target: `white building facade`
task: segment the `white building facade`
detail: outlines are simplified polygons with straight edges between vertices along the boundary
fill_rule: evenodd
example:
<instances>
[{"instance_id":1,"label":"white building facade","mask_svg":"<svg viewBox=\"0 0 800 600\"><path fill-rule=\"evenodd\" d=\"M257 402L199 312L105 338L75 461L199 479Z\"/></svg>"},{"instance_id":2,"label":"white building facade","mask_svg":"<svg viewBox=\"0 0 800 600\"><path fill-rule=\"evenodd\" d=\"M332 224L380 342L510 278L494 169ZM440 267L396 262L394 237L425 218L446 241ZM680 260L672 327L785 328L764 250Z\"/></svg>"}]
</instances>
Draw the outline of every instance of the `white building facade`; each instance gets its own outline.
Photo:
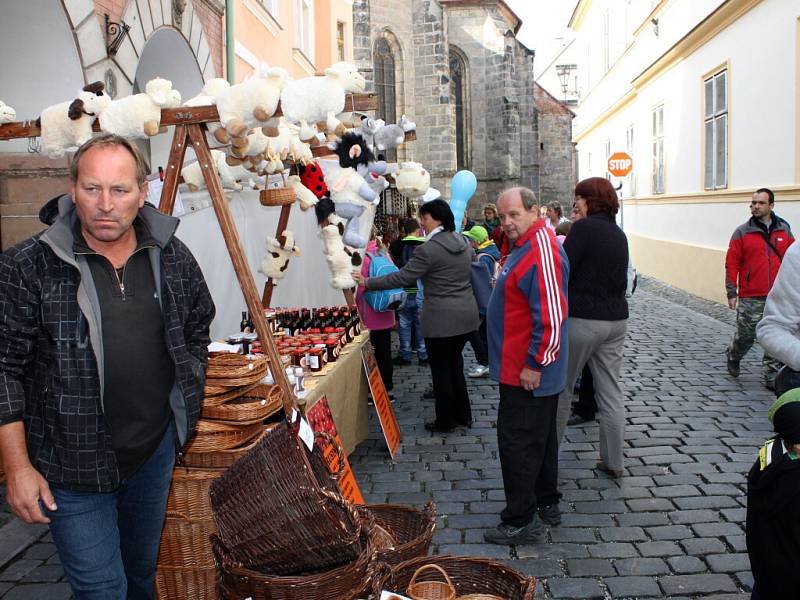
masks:
<instances>
[{"instance_id":1,"label":"white building facade","mask_svg":"<svg viewBox=\"0 0 800 600\"><path fill-rule=\"evenodd\" d=\"M800 3L796 0L579 0L569 24L576 35L571 54L578 57L577 78L580 101L573 129L578 152L579 177L607 176L606 159L612 153L625 150L634 158L634 173L620 182L623 207L620 219L629 240L633 261L638 270L703 297L724 302L724 257L733 228L749 219L749 203L753 190L766 186L776 191L776 212L800 232Z\"/></svg>"}]
</instances>

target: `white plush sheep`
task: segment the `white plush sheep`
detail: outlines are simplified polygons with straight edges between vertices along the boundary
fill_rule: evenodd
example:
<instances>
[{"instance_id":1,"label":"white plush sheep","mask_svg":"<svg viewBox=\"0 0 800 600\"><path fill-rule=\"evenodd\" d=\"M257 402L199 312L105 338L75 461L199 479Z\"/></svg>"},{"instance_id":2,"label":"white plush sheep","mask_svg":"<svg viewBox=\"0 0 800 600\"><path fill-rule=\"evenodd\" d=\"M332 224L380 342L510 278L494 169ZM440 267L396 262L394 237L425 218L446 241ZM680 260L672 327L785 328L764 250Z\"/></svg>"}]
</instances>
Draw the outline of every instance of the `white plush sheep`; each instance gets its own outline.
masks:
<instances>
[{"instance_id":1,"label":"white plush sheep","mask_svg":"<svg viewBox=\"0 0 800 600\"><path fill-rule=\"evenodd\" d=\"M181 105L181 96L179 91L172 88L172 81L160 78L155 78L146 83L145 92L115 100L110 105L100 116L100 126L103 131L120 135L127 138L145 138L156 135L159 131L162 108L175 108Z\"/></svg>"},{"instance_id":2,"label":"white plush sheep","mask_svg":"<svg viewBox=\"0 0 800 600\"><path fill-rule=\"evenodd\" d=\"M0 102L0 124L12 122L16 121L16 111L10 106L1 101Z\"/></svg>"},{"instance_id":3,"label":"white plush sheep","mask_svg":"<svg viewBox=\"0 0 800 600\"><path fill-rule=\"evenodd\" d=\"M221 78L212 78L207 81L199 93L192 98L184 102L184 106L189 107L207 106L216 104L216 97L224 90L230 87L230 83L226 80ZM208 134L216 137L216 132L221 129L220 123L207 123ZM228 144L227 134L222 129L223 139L220 143Z\"/></svg>"},{"instance_id":4,"label":"white plush sheep","mask_svg":"<svg viewBox=\"0 0 800 600\"><path fill-rule=\"evenodd\" d=\"M301 210L305 211L317 204L318 200L317 196L302 183L300 177L296 175L292 175L287 178L287 187L293 189L300 206Z\"/></svg>"},{"instance_id":5,"label":"white plush sheep","mask_svg":"<svg viewBox=\"0 0 800 600\"><path fill-rule=\"evenodd\" d=\"M259 72L255 75L240 83L223 90L217 95L216 103L222 126L231 137L242 138L246 136L249 129L263 126L272 116L276 111L282 90L290 78L286 70L278 67L274 67Z\"/></svg>"},{"instance_id":6,"label":"white plush sheep","mask_svg":"<svg viewBox=\"0 0 800 600\"><path fill-rule=\"evenodd\" d=\"M278 239L267 237L266 242L266 253L263 259L259 270L265 275L273 279L279 279L283 278L288 267L289 261L292 255L296 256L300 256L300 250L295 244L293 233L288 230L284 230L282 235L283 243Z\"/></svg>"},{"instance_id":7,"label":"white plush sheep","mask_svg":"<svg viewBox=\"0 0 800 600\"><path fill-rule=\"evenodd\" d=\"M236 177L226 161L226 156L224 152L217 150L211 150L212 157L223 187L238 191L242 189L242 185L237 182ZM194 162L187 165L182 169L181 174L190 191L193 192L207 188L199 162Z\"/></svg>"},{"instance_id":8,"label":"white plush sheep","mask_svg":"<svg viewBox=\"0 0 800 600\"><path fill-rule=\"evenodd\" d=\"M105 112L112 102L110 97L104 92L104 84L98 81L84 87L75 100L51 106L43 110L40 117L42 152L46 155L55 158L61 157L67 152L75 150L92 137L92 126L97 116Z\"/></svg>"},{"instance_id":9,"label":"white plush sheep","mask_svg":"<svg viewBox=\"0 0 800 600\"><path fill-rule=\"evenodd\" d=\"M420 163L414 162L401 163L399 170L395 176L395 181L396 187L399 193L409 198L418 198L424 195L427 191L430 185L430 174Z\"/></svg>"},{"instance_id":10,"label":"white plush sheep","mask_svg":"<svg viewBox=\"0 0 800 600\"><path fill-rule=\"evenodd\" d=\"M339 62L326 69L324 77L309 77L290 82L281 93L281 104L284 116L289 122L301 124L300 138L306 142L314 136L314 131L308 124L324 121L329 131L335 131L343 127L336 115L344 110L346 92L357 93L363 92L366 84L364 78L351 63Z\"/></svg>"},{"instance_id":11,"label":"white plush sheep","mask_svg":"<svg viewBox=\"0 0 800 600\"><path fill-rule=\"evenodd\" d=\"M339 224L332 223L320 228L319 235L323 243L323 250L329 270L331 274L330 285L336 289L348 289L352 288L356 285L351 273L353 268L350 255L346 252L339 229Z\"/></svg>"}]
</instances>

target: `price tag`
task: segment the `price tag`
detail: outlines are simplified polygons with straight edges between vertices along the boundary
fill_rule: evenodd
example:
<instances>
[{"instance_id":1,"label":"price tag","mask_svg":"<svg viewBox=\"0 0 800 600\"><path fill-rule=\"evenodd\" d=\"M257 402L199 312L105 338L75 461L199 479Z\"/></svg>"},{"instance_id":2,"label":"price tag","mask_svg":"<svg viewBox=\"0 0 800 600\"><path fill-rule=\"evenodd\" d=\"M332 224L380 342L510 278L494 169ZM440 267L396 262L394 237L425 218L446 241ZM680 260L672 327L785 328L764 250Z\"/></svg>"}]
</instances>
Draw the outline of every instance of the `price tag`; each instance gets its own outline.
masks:
<instances>
[{"instance_id":1,"label":"price tag","mask_svg":"<svg viewBox=\"0 0 800 600\"><path fill-rule=\"evenodd\" d=\"M298 434L305 444L310 452L311 450L312 452L315 438L313 430L306 419L304 417L300 417L299 430ZM298 416L296 409L293 409L291 419L293 423L297 420Z\"/></svg>"}]
</instances>

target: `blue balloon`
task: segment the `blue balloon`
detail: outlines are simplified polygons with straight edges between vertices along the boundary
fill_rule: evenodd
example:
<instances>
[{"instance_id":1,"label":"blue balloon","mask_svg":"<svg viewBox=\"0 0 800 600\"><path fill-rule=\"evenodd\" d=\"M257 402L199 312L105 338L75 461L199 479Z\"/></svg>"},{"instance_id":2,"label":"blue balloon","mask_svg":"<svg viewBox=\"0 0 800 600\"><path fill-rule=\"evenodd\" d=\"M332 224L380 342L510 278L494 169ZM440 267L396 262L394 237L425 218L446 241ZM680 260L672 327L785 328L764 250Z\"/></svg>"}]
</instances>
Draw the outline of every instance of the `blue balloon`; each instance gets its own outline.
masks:
<instances>
[{"instance_id":1,"label":"blue balloon","mask_svg":"<svg viewBox=\"0 0 800 600\"><path fill-rule=\"evenodd\" d=\"M475 193L477 186L477 180L474 174L468 170L461 170L456 173L453 178L451 184L451 192L449 205L453 213L457 232L461 232L461 225L466 208L468 202Z\"/></svg>"}]
</instances>

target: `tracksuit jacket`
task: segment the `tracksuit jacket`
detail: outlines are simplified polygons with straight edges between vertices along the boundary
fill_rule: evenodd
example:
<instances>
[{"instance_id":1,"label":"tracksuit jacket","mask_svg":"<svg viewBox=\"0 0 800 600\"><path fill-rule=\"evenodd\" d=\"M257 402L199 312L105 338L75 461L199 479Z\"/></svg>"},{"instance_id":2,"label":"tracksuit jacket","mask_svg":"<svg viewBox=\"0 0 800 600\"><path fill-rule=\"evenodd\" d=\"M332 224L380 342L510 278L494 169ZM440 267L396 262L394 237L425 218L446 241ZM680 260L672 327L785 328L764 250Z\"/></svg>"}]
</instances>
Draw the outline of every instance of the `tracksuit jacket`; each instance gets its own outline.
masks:
<instances>
[{"instance_id":1,"label":"tracksuit jacket","mask_svg":"<svg viewBox=\"0 0 800 600\"><path fill-rule=\"evenodd\" d=\"M72 199L65 195L50 201L40 212L40 219L52 227L0 254L0 425L24 419L27 448L32 464L52 486L94 492L114 491L120 484L120 475L110 432L104 417L104 354L99 301L86 257L73 251L73 229L77 219ZM169 397L180 445L185 444L194 432L203 399L209 328L216 311L200 268L187 247L173 236L179 221L146 204L139 212L156 243L148 252L162 308L166 344L175 368L174 384ZM131 368L137 367L133 356Z\"/></svg>"},{"instance_id":2,"label":"tracksuit jacket","mask_svg":"<svg viewBox=\"0 0 800 600\"><path fill-rule=\"evenodd\" d=\"M770 216L772 220L768 231L765 224L753 216L745 223L736 228L731 238L725 260L726 276L726 290L728 298L743 297L765 297L771 289L777 275L783 255L794 240L789 224L773 212Z\"/></svg>"},{"instance_id":3,"label":"tracksuit jacket","mask_svg":"<svg viewBox=\"0 0 800 600\"><path fill-rule=\"evenodd\" d=\"M526 366L542 373L540 387L533 391L533 396L546 396L560 393L564 389L567 364L567 333L569 261L551 229L547 228L543 220L539 220L514 244L505 259L487 309L490 362L490 376L503 384L521 387L520 372Z\"/></svg>"}]
</instances>

